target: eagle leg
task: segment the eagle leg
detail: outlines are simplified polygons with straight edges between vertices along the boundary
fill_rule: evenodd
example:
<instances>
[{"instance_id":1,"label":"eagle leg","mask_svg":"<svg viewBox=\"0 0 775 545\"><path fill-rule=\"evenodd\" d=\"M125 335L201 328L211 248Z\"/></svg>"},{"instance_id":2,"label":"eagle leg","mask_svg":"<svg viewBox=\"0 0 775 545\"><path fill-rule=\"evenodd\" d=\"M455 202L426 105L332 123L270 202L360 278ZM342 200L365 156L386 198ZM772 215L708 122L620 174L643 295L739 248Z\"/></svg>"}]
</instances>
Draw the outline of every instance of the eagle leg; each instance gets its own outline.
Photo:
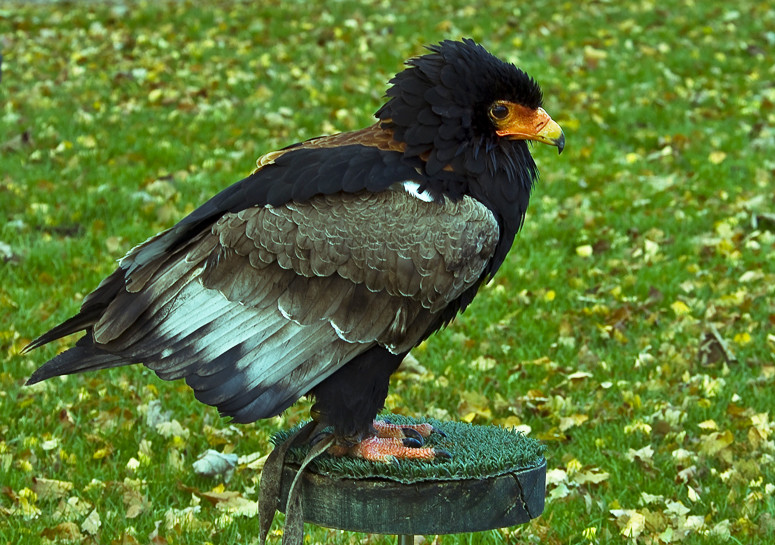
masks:
<instances>
[{"instance_id":1,"label":"eagle leg","mask_svg":"<svg viewBox=\"0 0 775 545\"><path fill-rule=\"evenodd\" d=\"M446 451L423 447L425 439L437 430L430 424L402 425L373 420L383 407L387 394L390 375L396 370L405 354L393 354L381 346L375 346L356 357L320 384L311 393L317 398L311 412L314 419L321 427L332 426L335 442L328 452L336 456L348 455L374 461L390 461L396 459L422 459L426 460L450 457Z\"/></svg>"}]
</instances>

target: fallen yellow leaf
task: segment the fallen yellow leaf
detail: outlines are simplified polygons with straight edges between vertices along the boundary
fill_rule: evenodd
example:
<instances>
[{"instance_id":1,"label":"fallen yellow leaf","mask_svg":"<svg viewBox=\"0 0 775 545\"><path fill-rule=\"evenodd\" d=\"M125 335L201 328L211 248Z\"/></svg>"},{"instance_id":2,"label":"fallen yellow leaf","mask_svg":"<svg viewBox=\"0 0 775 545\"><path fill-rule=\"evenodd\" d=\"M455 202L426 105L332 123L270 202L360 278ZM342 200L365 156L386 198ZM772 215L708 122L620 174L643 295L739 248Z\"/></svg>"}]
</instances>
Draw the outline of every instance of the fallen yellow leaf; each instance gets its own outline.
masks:
<instances>
[{"instance_id":1,"label":"fallen yellow leaf","mask_svg":"<svg viewBox=\"0 0 775 545\"><path fill-rule=\"evenodd\" d=\"M677 300L670 305L675 314L679 316L685 315L690 313L690 309L683 301Z\"/></svg>"},{"instance_id":2,"label":"fallen yellow leaf","mask_svg":"<svg viewBox=\"0 0 775 545\"><path fill-rule=\"evenodd\" d=\"M642 533L645 528L646 519L644 515L637 511L629 509L625 510L615 509L610 511L617 519L617 524L620 528L620 534L629 538L636 538Z\"/></svg>"},{"instance_id":3,"label":"fallen yellow leaf","mask_svg":"<svg viewBox=\"0 0 775 545\"><path fill-rule=\"evenodd\" d=\"M734 342L739 345L742 346L749 344L752 340L751 335L747 332L743 332L735 335L733 339Z\"/></svg>"},{"instance_id":4,"label":"fallen yellow leaf","mask_svg":"<svg viewBox=\"0 0 775 545\"><path fill-rule=\"evenodd\" d=\"M586 258L590 258L593 254L593 250L592 246L587 244L588 245L581 245L576 248L576 254L581 257Z\"/></svg>"},{"instance_id":5,"label":"fallen yellow leaf","mask_svg":"<svg viewBox=\"0 0 775 545\"><path fill-rule=\"evenodd\" d=\"M608 472L598 471L596 468L591 470L575 474L572 479L575 482L580 485L591 483L593 484L597 484L604 481L609 479L610 475Z\"/></svg>"},{"instance_id":6,"label":"fallen yellow leaf","mask_svg":"<svg viewBox=\"0 0 775 545\"><path fill-rule=\"evenodd\" d=\"M566 417L561 417L559 425L560 430L564 432L572 427L580 425L587 421L590 418L584 414L576 414Z\"/></svg>"},{"instance_id":7,"label":"fallen yellow leaf","mask_svg":"<svg viewBox=\"0 0 775 545\"><path fill-rule=\"evenodd\" d=\"M734 435L728 430L721 432L715 432L702 437L700 443L700 452L709 456L713 456L722 450L730 446L734 441Z\"/></svg>"},{"instance_id":8,"label":"fallen yellow leaf","mask_svg":"<svg viewBox=\"0 0 775 545\"><path fill-rule=\"evenodd\" d=\"M42 478L33 478L33 482L32 489L41 500L48 500L61 498L66 496L73 488L73 482Z\"/></svg>"},{"instance_id":9,"label":"fallen yellow leaf","mask_svg":"<svg viewBox=\"0 0 775 545\"><path fill-rule=\"evenodd\" d=\"M719 164L725 160L728 155L724 152L719 150L715 150L709 154L708 160L713 164Z\"/></svg>"}]
</instances>

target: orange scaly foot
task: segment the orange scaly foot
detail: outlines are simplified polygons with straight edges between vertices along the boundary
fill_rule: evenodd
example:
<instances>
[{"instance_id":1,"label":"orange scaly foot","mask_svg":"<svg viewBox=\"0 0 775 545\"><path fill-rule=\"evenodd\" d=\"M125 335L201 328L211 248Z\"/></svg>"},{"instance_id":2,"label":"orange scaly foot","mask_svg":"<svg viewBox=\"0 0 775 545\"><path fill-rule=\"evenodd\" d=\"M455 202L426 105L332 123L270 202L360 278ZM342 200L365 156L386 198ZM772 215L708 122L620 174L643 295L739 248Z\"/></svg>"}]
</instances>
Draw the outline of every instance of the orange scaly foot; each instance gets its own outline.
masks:
<instances>
[{"instance_id":1,"label":"orange scaly foot","mask_svg":"<svg viewBox=\"0 0 775 545\"><path fill-rule=\"evenodd\" d=\"M399 459L406 459L429 460L435 459L438 453L433 448L409 446L405 445L404 439L396 438L368 437L350 448L348 455L354 457L359 457L367 460L387 463Z\"/></svg>"},{"instance_id":2,"label":"orange scaly foot","mask_svg":"<svg viewBox=\"0 0 775 545\"><path fill-rule=\"evenodd\" d=\"M443 434L431 425L426 423L410 425L401 425L375 420L372 425L377 435L367 437L354 445L348 446L339 444L331 447L329 451L332 455L339 456L347 455L353 457L357 457L372 461L383 462L390 462L399 459L431 460L437 458L447 459L451 457L449 453L443 450L423 446L423 439L435 432Z\"/></svg>"}]
</instances>

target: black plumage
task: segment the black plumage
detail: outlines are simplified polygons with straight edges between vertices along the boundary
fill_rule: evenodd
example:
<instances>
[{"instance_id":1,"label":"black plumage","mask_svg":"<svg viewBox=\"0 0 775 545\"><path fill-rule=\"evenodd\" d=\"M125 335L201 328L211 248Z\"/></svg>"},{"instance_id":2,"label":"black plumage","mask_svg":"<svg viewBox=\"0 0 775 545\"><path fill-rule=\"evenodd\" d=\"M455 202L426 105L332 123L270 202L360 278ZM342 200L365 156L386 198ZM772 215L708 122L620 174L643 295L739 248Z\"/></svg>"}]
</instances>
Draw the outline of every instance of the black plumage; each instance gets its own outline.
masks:
<instances>
[{"instance_id":1,"label":"black plumage","mask_svg":"<svg viewBox=\"0 0 775 545\"><path fill-rule=\"evenodd\" d=\"M410 349L448 322L471 302L479 286L500 267L523 221L537 170L525 140L536 140L563 148L565 136L541 108L542 94L536 82L514 66L501 61L470 40L442 42L425 55L408 61L408 67L392 79L386 104L376 113L377 124L362 130L309 140L264 156L253 174L219 193L174 226L131 250L113 273L85 298L79 313L32 342L25 351L78 331L86 332L76 345L43 365L30 377L29 384L58 375L142 362L166 380L184 378L200 400L242 423L278 414L305 393L316 397L313 415L322 425L332 425L340 443L353 443L372 433L371 422L387 396L389 377Z\"/></svg>"}]
</instances>

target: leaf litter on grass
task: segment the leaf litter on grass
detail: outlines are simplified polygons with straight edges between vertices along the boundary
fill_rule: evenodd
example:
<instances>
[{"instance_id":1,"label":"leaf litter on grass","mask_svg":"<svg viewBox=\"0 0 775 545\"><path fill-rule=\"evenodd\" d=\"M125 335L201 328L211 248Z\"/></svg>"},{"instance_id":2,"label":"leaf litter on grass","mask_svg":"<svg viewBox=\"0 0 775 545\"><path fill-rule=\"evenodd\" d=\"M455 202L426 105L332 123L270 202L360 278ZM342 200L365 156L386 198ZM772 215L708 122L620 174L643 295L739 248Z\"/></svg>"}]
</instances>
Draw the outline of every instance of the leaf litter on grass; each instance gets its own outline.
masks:
<instances>
[{"instance_id":1,"label":"leaf litter on grass","mask_svg":"<svg viewBox=\"0 0 775 545\"><path fill-rule=\"evenodd\" d=\"M638 543L757 542L775 532L772 389L775 382L775 164L769 156L775 142L775 99L771 58L775 13L767 3L682 2L668 9L648 0L636 3L443 5L412 6L342 3L301 17L295 8L225 2L203 9L187 2L63 5L12 2L0 11L3 76L0 92L0 282L0 451L2 538L152 543L209 541L217 532L236 541L251 535L250 509L271 432L306 417L308 405L300 404L275 421L237 428L197 404L184 387L162 383L135 368L21 389L33 367L58 350L19 358L18 352L43 325L66 318L131 245L170 225L210 195L250 170L254 157L300 139L366 125L399 61L433 40L471 35L536 75L569 140L563 159L544 166L527 221L507 264L461 319L413 353L418 363L395 376L388 407L395 411L517 427L548 443L547 511L529 525L495 532L502 542L599 543L621 540ZM207 450L239 457L228 485L194 475L193 462ZM359 540L315 529L315 539ZM464 543L466 538L445 536L436 542Z\"/></svg>"}]
</instances>

